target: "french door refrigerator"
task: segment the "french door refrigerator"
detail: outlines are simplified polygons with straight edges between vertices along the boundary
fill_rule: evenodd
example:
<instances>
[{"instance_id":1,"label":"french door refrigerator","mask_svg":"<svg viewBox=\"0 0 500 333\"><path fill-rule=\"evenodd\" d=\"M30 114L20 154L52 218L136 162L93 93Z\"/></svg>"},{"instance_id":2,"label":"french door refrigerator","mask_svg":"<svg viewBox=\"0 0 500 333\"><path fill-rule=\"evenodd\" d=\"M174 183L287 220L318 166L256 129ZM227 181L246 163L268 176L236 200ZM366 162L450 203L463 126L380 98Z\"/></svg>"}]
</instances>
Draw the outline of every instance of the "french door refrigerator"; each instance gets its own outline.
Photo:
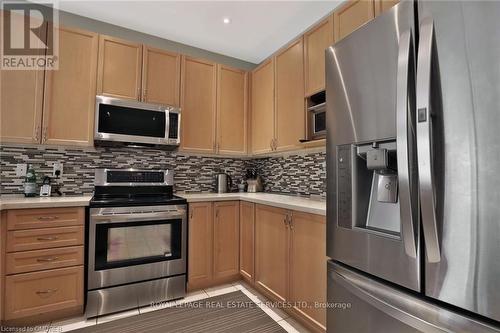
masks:
<instances>
[{"instance_id":1,"label":"french door refrigerator","mask_svg":"<svg viewBox=\"0 0 500 333\"><path fill-rule=\"evenodd\" d=\"M428 1L417 2L403 1L326 50L327 104L327 217L328 303L327 327L329 332L398 332L500 332L500 1Z\"/></svg>"}]
</instances>

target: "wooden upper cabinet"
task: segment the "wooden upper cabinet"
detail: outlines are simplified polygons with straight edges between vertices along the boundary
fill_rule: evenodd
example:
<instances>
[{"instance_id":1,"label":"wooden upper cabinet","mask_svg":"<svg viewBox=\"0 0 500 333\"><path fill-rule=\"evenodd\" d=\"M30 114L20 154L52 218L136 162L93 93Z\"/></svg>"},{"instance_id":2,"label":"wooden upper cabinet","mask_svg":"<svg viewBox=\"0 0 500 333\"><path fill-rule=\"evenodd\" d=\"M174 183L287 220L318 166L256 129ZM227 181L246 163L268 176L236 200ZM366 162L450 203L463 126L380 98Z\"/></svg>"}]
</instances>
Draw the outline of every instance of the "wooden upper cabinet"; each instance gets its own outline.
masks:
<instances>
[{"instance_id":1,"label":"wooden upper cabinet","mask_svg":"<svg viewBox=\"0 0 500 333\"><path fill-rule=\"evenodd\" d=\"M380 15L381 14L387 10L391 8L400 2L400 0L375 0L375 7L376 15Z\"/></svg>"},{"instance_id":2,"label":"wooden upper cabinet","mask_svg":"<svg viewBox=\"0 0 500 333\"><path fill-rule=\"evenodd\" d=\"M182 61L181 90L181 107L182 111L181 132L181 149L185 151L204 153L215 153L216 143L215 133L216 113L216 89L217 67L215 63L210 62L185 56Z\"/></svg>"},{"instance_id":3,"label":"wooden upper cabinet","mask_svg":"<svg viewBox=\"0 0 500 333\"><path fill-rule=\"evenodd\" d=\"M213 207L211 202L201 202L199 203L189 203L188 252L188 284L191 289L201 286L210 282L212 278L213 272L212 262L213 256Z\"/></svg>"},{"instance_id":4,"label":"wooden upper cabinet","mask_svg":"<svg viewBox=\"0 0 500 333\"><path fill-rule=\"evenodd\" d=\"M300 304L314 304L317 302L322 303L326 303L326 278L327 274L326 241L326 221L325 216L317 215L293 211L291 219L291 225L292 229L291 238L290 279L290 301L295 305L295 309L314 322L320 329L325 330L326 326L326 309L321 307L301 307Z\"/></svg>"},{"instance_id":5,"label":"wooden upper cabinet","mask_svg":"<svg viewBox=\"0 0 500 333\"><path fill-rule=\"evenodd\" d=\"M325 49L333 44L333 15L330 15L329 17L304 34L305 62L305 95L310 96L318 92L325 90Z\"/></svg>"},{"instance_id":6,"label":"wooden upper cabinet","mask_svg":"<svg viewBox=\"0 0 500 333\"><path fill-rule=\"evenodd\" d=\"M272 151L274 136L274 59L270 59L261 65L252 72L252 96L251 100L252 110L251 132L252 142L252 152L255 154L271 152Z\"/></svg>"},{"instance_id":7,"label":"wooden upper cabinet","mask_svg":"<svg viewBox=\"0 0 500 333\"><path fill-rule=\"evenodd\" d=\"M53 144L62 144L88 146L93 144L93 125L95 104L98 40L98 35L92 32L65 28L59 28L59 70L46 71L43 116L43 126L42 143Z\"/></svg>"},{"instance_id":8,"label":"wooden upper cabinet","mask_svg":"<svg viewBox=\"0 0 500 333\"><path fill-rule=\"evenodd\" d=\"M254 278L254 253L255 245L254 247L255 233L255 204L249 202L241 201L240 204L240 274L247 280L253 282Z\"/></svg>"},{"instance_id":9,"label":"wooden upper cabinet","mask_svg":"<svg viewBox=\"0 0 500 333\"><path fill-rule=\"evenodd\" d=\"M143 46L143 53L142 86L142 100L146 102L166 105L179 106L180 86L180 79L181 57L179 54L165 51L147 46Z\"/></svg>"},{"instance_id":10,"label":"wooden upper cabinet","mask_svg":"<svg viewBox=\"0 0 500 333\"><path fill-rule=\"evenodd\" d=\"M299 140L305 138L305 111L304 88L304 69L303 42L302 38L293 43L275 57L275 71L276 75L275 84L275 96L276 100L275 119L275 126L276 149L281 150L291 149L299 147Z\"/></svg>"},{"instance_id":11,"label":"wooden upper cabinet","mask_svg":"<svg viewBox=\"0 0 500 333\"><path fill-rule=\"evenodd\" d=\"M255 212L256 229L255 270L256 268L255 282L257 286L277 299L281 301L288 299L289 276L289 230L286 221L288 212L284 209L261 205L256 205Z\"/></svg>"},{"instance_id":12,"label":"wooden upper cabinet","mask_svg":"<svg viewBox=\"0 0 500 333\"><path fill-rule=\"evenodd\" d=\"M228 278L232 276L237 276L239 272L239 201L214 202L214 225L213 229L214 239L214 268L213 270L215 279L222 278Z\"/></svg>"},{"instance_id":13,"label":"wooden upper cabinet","mask_svg":"<svg viewBox=\"0 0 500 333\"><path fill-rule=\"evenodd\" d=\"M142 45L138 43L134 43L105 35L99 35L99 48L98 71L97 88L98 94L114 97L139 100L141 97L141 78L142 56Z\"/></svg>"},{"instance_id":14,"label":"wooden upper cabinet","mask_svg":"<svg viewBox=\"0 0 500 333\"><path fill-rule=\"evenodd\" d=\"M351 33L355 30L375 17L375 5L373 0L350 0L340 8L334 11L334 40L337 42Z\"/></svg>"},{"instance_id":15,"label":"wooden upper cabinet","mask_svg":"<svg viewBox=\"0 0 500 333\"><path fill-rule=\"evenodd\" d=\"M43 89L44 75L45 70L0 70L0 142L25 143L39 143L41 134L41 123L43 99ZM11 14L11 18L12 22L19 21L18 23L22 25L23 16ZM43 40L46 37L47 25L43 24L39 29ZM38 46L42 49L42 42L40 41Z\"/></svg>"},{"instance_id":16,"label":"wooden upper cabinet","mask_svg":"<svg viewBox=\"0 0 500 333\"><path fill-rule=\"evenodd\" d=\"M245 71L228 67L223 65L218 65L217 110L217 152L221 154L243 155L246 154L247 140L247 94L248 88L247 86L248 76Z\"/></svg>"}]
</instances>

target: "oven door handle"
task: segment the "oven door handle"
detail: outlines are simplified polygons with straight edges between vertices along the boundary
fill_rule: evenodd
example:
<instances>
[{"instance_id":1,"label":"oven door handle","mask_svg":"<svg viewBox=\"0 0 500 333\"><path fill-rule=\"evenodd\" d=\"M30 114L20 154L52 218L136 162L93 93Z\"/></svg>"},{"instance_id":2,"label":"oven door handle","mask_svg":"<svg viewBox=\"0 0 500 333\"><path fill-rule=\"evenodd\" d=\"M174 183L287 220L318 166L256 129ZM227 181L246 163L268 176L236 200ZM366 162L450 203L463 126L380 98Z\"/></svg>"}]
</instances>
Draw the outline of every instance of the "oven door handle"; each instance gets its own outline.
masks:
<instances>
[{"instance_id":1,"label":"oven door handle","mask_svg":"<svg viewBox=\"0 0 500 333\"><path fill-rule=\"evenodd\" d=\"M137 222L144 221L166 220L175 219L181 219L185 218L185 211L178 211L174 212L149 212L141 213L119 214L97 214L91 215L91 222L96 224L117 223Z\"/></svg>"}]
</instances>

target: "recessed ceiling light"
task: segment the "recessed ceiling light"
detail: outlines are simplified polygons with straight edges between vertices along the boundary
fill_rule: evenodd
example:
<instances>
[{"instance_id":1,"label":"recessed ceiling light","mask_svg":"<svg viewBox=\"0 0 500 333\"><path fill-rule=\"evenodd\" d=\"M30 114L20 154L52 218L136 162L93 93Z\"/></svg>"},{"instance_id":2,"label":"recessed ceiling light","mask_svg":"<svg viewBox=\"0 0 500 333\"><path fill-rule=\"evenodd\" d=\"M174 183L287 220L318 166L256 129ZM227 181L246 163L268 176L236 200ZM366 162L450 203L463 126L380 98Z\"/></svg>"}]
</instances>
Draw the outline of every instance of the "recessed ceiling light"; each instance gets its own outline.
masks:
<instances>
[{"instance_id":1,"label":"recessed ceiling light","mask_svg":"<svg viewBox=\"0 0 500 333\"><path fill-rule=\"evenodd\" d=\"M230 18L226 17L227 18L223 18L223 22L224 24L228 24L232 22L231 21Z\"/></svg>"}]
</instances>

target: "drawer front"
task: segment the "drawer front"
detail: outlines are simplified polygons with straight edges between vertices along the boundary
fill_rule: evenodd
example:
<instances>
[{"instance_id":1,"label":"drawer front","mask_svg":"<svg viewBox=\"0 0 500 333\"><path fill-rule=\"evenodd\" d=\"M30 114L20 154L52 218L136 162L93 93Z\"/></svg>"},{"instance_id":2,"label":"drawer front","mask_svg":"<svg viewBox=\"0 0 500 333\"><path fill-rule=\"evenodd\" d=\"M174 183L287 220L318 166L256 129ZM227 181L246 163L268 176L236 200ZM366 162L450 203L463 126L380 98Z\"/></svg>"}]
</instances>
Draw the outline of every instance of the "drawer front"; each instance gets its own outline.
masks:
<instances>
[{"instance_id":1,"label":"drawer front","mask_svg":"<svg viewBox=\"0 0 500 333\"><path fill-rule=\"evenodd\" d=\"M9 210L7 214L7 222L8 230L14 230L33 229L49 227L69 226L78 225L84 225L84 215L85 217L84 207L67 207L63 208L53 208L31 209Z\"/></svg>"},{"instance_id":2,"label":"drawer front","mask_svg":"<svg viewBox=\"0 0 500 333\"><path fill-rule=\"evenodd\" d=\"M29 251L10 253L6 254L6 272L8 275L13 274L23 273L51 269L82 265L84 260L84 253L83 246L74 246L72 247L58 248L50 249Z\"/></svg>"},{"instance_id":3,"label":"drawer front","mask_svg":"<svg viewBox=\"0 0 500 333\"><path fill-rule=\"evenodd\" d=\"M27 230L9 231L7 233L7 252L26 251L31 250L44 249L69 246L83 245L84 237L84 226L73 226L71 227L63 227Z\"/></svg>"},{"instance_id":4,"label":"drawer front","mask_svg":"<svg viewBox=\"0 0 500 333\"><path fill-rule=\"evenodd\" d=\"M53 311L58 311L83 305L83 267L79 266L32 273L19 274L6 277L5 318L7 320L42 314Z\"/></svg>"}]
</instances>

